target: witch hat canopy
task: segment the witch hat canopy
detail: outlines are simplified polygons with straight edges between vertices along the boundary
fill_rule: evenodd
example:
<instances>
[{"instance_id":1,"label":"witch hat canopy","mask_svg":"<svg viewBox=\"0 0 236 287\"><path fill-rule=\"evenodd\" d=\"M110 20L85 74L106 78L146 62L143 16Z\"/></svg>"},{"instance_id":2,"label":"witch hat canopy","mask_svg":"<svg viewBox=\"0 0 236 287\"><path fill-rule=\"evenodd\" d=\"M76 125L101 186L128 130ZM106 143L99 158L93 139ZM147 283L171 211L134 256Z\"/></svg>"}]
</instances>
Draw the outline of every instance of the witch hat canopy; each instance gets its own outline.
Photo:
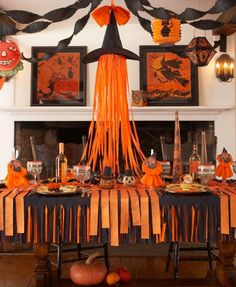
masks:
<instances>
[{"instance_id":1,"label":"witch hat canopy","mask_svg":"<svg viewBox=\"0 0 236 287\"><path fill-rule=\"evenodd\" d=\"M103 41L102 48L97 49L87 54L83 59L83 63L90 63L98 61L99 57L106 54L116 54L124 56L128 59L135 60L139 60L139 56L128 50L123 48L122 45L118 29L117 24L113 11L111 11L110 20L110 22L106 29L105 36Z\"/></svg>"}]
</instances>

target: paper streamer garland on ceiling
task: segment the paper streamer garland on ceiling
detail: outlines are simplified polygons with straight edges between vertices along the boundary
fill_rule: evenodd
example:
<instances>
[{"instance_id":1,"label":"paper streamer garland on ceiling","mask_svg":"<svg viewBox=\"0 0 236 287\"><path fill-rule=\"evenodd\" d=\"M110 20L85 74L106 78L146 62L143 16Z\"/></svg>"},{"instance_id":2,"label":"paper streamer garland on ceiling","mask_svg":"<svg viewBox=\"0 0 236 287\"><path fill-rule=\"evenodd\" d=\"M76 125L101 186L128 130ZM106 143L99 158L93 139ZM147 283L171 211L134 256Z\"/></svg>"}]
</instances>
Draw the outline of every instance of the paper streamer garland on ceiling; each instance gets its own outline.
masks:
<instances>
[{"instance_id":1,"label":"paper streamer garland on ceiling","mask_svg":"<svg viewBox=\"0 0 236 287\"><path fill-rule=\"evenodd\" d=\"M44 30L52 24L55 23L61 22L70 18L79 10L90 7L89 11L82 17L77 20L74 25L74 29L72 35L59 41L56 49L52 54L46 55L43 60L50 57L55 53L67 47L70 43L74 36L81 32L86 25L90 17L91 12L95 10L102 2L102 0L78 0L71 5L53 10L43 15L39 15L30 11L16 10L10 10L6 11L2 10L0 12L8 17L16 23L16 27L6 22L0 24L0 37L8 35L14 35L19 32L30 33L36 33ZM169 19L174 17L180 20L182 24L188 24L196 28L204 30L212 30L224 25L225 23L213 20L203 20L194 21L208 14L219 14L235 6L235 0L216 0L215 4L209 9L206 11L201 11L191 8L186 8L183 12L178 14L173 11L168 10L162 7L153 7L148 0L124 0L127 7L130 12L137 17L141 26L152 35L153 32L151 22L149 19L140 16L139 12L142 11L154 18L161 19ZM39 61L33 58L23 58L32 62ZM236 24L236 19L234 18L228 23L232 24ZM24 28L20 29L17 24L25 24Z\"/></svg>"}]
</instances>

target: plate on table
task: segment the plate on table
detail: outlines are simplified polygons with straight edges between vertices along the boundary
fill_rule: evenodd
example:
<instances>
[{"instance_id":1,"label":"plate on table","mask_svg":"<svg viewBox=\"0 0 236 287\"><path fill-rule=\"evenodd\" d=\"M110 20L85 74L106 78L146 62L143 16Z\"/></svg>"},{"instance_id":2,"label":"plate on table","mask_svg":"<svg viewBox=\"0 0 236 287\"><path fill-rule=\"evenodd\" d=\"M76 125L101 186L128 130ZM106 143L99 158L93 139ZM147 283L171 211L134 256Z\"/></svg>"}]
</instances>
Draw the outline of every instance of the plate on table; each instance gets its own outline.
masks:
<instances>
[{"instance_id":1,"label":"plate on table","mask_svg":"<svg viewBox=\"0 0 236 287\"><path fill-rule=\"evenodd\" d=\"M165 191L170 193L181 194L196 194L203 193L208 191L206 187L200 184L193 184L183 183L181 184L170 184L166 186L166 190Z\"/></svg>"},{"instance_id":2,"label":"plate on table","mask_svg":"<svg viewBox=\"0 0 236 287\"><path fill-rule=\"evenodd\" d=\"M57 189L49 189L47 186L43 185L41 186L37 186L39 187L35 188L35 192L39 194L48 195L72 195L82 191L76 186L71 185L67 185L61 186Z\"/></svg>"}]
</instances>

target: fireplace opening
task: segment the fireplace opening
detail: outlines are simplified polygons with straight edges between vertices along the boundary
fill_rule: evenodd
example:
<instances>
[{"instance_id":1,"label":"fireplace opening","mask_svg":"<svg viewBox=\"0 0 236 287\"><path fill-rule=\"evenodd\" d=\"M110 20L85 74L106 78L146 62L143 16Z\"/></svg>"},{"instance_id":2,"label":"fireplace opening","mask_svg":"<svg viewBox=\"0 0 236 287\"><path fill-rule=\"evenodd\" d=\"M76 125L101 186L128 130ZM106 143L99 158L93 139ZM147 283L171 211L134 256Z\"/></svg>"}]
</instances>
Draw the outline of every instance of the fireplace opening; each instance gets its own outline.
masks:
<instances>
[{"instance_id":1,"label":"fireplace opening","mask_svg":"<svg viewBox=\"0 0 236 287\"><path fill-rule=\"evenodd\" d=\"M87 135L90 123L89 121L81 122L68 121L64 122L58 121L44 121L46 122L38 121L31 122L25 121L20 122L15 122L15 130L14 139L15 145L20 151L20 156L19 158L24 166L26 166L26 162L33 159L31 140L32 136L36 141L35 143L39 150L40 155L47 163L53 166L55 161L55 157L58 152L58 142L65 142L65 152L68 158L69 165L77 164L80 160L82 153L82 136ZM146 156L150 155L151 148L155 150L158 160L162 160L162 153L160 141L160 136L164 136L166 146L168 151L167 158L168 160L172 161L173 157L174 129L175 124L174 121L136 121L135 123L139 137L141 148L143 152ZM206 131L206 136L208 161L214 163L216 156L216 138L214 134L214 121L180 121L180 127L182 150L182 160L184 165L187 166L189 157L191 153L193 142L198 142L199 154L201 150L201 131ZM46 152L51 154L49 156ZM47 150L49 146L51 148Z\"/></svg>"}]
</instances>

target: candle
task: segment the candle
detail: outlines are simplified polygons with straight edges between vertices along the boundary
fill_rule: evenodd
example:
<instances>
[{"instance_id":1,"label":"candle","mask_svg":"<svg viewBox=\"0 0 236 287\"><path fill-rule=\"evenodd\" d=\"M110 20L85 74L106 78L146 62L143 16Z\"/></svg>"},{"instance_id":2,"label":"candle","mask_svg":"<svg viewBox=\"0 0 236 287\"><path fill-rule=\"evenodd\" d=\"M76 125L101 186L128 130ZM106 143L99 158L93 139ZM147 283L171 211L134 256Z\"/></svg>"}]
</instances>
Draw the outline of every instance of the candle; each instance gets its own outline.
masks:
<instances>
[{"instance_id":1,"label":"candle","mask_svg":"<svg viewBox=\"0 0 236 287\"><path fill-rule=\"evenodd\" d=\"M220 74L220 66L219 62L216 62L216 75L219 76Z\"/></svg>"},{"instance_id":2,"label":"candle","mask_svg":"<svg viewBox=\"0 0 236 287\"><path fill-rule=\"evenodd\" d=\"M230 75L232 75L233 77L234 71L234 64L232 62L230 65Z\"/></svg>"}]
</instances>

